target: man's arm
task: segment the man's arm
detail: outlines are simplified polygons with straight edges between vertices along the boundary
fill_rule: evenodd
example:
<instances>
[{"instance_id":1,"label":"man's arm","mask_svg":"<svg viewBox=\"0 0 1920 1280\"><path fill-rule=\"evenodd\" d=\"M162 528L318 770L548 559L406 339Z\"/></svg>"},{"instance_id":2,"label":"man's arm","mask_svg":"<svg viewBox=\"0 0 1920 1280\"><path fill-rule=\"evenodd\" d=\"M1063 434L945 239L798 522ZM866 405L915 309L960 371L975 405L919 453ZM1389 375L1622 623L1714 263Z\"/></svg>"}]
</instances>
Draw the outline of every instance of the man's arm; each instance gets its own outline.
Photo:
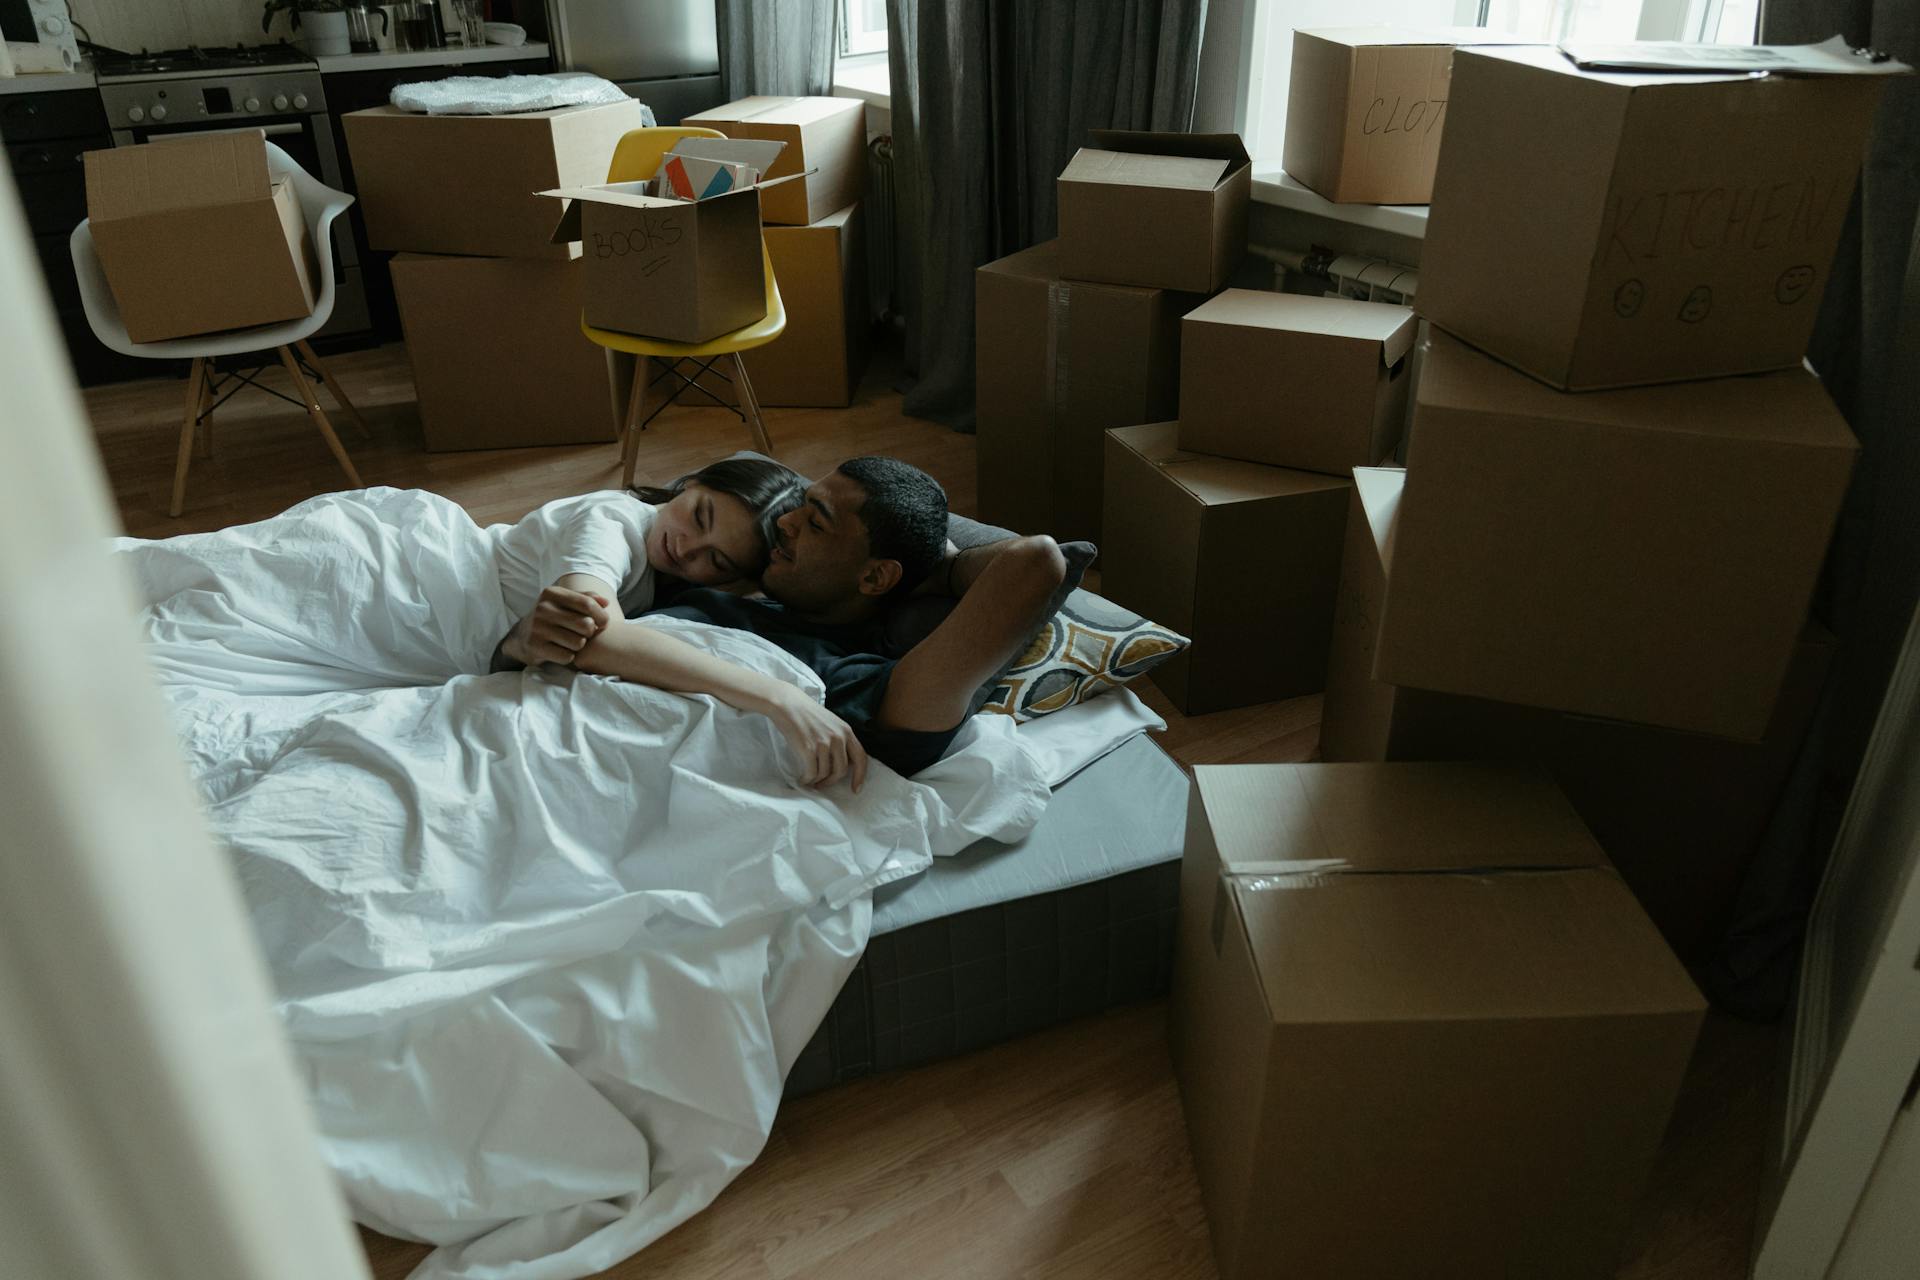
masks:
<instances>
[{"instance_id":1,"label":"man's arm","mask_svg":"<svg viewBox=\"0 0 1920 1280\"><path fill-rule=\"evenodd\" d=\"M976 688L1001 669L1045 618L1046 607L1066 576L1066 561L1054 539L1039 536L1005 540L959 553L935 572L950 574L960 601L939 627L898 662L875 721L885 728L931 732L950 730L969 713Z\"/></svg>"},{"instance_id":2,"label":"man's arm","mask_svg":"<svg viewBox=\"0 0 1920 1280\"><path fill-rule=\"evenodd\" d=\"M612 625L588 641L573 657L572 667L584 673L614 676L626 681L672 692L709 694L735 708L768 717L800 754L804 785L831 785L850 773L854 791L859 791L865 780L868 756L849 725L796 687L719 659L676 637L637 621Z\"/></svg>"}]
</instances>

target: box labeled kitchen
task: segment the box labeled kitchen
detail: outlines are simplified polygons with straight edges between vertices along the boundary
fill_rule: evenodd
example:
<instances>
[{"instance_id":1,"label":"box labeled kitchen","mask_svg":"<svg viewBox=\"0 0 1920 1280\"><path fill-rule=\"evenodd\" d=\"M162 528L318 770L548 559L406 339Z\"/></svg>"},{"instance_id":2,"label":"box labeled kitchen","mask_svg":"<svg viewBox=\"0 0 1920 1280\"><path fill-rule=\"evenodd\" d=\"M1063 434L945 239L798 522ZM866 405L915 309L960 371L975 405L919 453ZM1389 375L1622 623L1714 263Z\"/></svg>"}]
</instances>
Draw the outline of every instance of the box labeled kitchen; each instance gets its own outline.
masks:
<instances>
[{"instance_id":1,"label":"box labeled kitchen","mask_svg":"<svg viewBox=\"0 0 1920 1280\"><path fill-rule=\"evenodd\" d=\"M1878 76L1583 71L1553 46L1461 48L1454 57L1448 117L1424 244L1417 309L1423 316L1553 386L1576 391L1794 367L1805 354L1853 192L1881 84Z\"/></svg>"},{"instance_id":2,"label":"box labeled kitchen","mask_svg":"<svg viewBox=\"0 0 1920 1280\"><path fill-rule=\"evenodd\" d=\"M1092 130L1089 145L1078 151L1058 178L1058 218L1062 274L1072 279L1206 293L1222 288L1245 253L1252 167L1238 135Z\"/></svg>"},{"instance_id":3,"label":"box labeled kitchen","mask_svg":"<svg viewBox=\"0 0 1920 1280\"><path fill-rule=\"evenodd\" d=\"M761 95L744 98L685 118L681 124L714 129L732 138L771 141L786 144L780 159L765 175L769 180L805 173L804 181L767 191L761 211L765 222L782 225L808 225L864 198L866 163L865 103L857 99L837 97L794 97Z\"/></svg>"},{"instance_id":4,"label":"box labeled kitchen","mask_svg":"<svg viewBox=\"0 0 1920 1280\"><path fill-rule=\"evenodd\" d=\"M1101 561L1103 595L1192 639L1189 649L1153 670L1151 676L1179 710L1198 714L1319 692L1323 686L1351 480L1342 477L1266 466L1184 452L1177 445L1178 424L1166 422L1114 429L1107 432L1106 500Z\"/></svg>"},{"instance_id":5,"label":"box labeled kitchen","mask_svg":"<svg viewBox=\"0 0 1920 1280\"><path fill-rule=\"evenodd\" d=\"M760 227L761 191L772 184L798 182L799 174L689 202L651 194L651 180L554 189L539 194L568 201L557 228L549 224L554 245L580 240L585 264L585 319L595 327L682 342L701 342L744 327L766 315L766 268Z\"/></svg>"},{"instance_id":6,"label":"box labeled kitchen","mask_svg":"<svg viewBox=\"0 0 1920 1280\"><path fill-rule=\"evenodd\" d=\"M149 342L289 321L311 314L315 303L315 270L307 225L292 180L270 174L262 134L252 131L84 153L84 166L89 226L95 251L130 339Z\"/></svg>"},{"instance_id":7,"label":"box labeled kitchen","mask_svg":"<svg viewBox=\"0 0 1920 1280\"><path fill-rule=\"evenodd\" d=\"M1385 684L1371 676L1380 615L1389 591L1399 502L1406 472L1391 469L1357 468L1321 722L1320 759L1327 761L1483 760L1533 763L1548 770L1673 948L1685 957L1698 956L1722 935L1738 892L1812 720L1835 649L1834 636L1810 622L1801 632L1766 731L1753 743Z\"/></svg>"},{"instance_id":8,"label":"box labeled kitchen","mask_svg":"<svg viewBox=\"0 0 1920 1280\"><path fill-rule=\"evenodd\" d=\"M631 101L502 115L424 115L386 106L349 113L341 118L369 244L376 249L485 256L570 258L566 245L552 243L553 207L536 194L550 188L604 183L619 138L644 124L641 103Z\"/></svg>"},{"instance_id":9,"label":"box labeled kitchen","mask_svg":"<svg viewBox=\"0 0 1920 1280\"><path fill-rule=\"evenodd\" d=\"M1804 369L1667 386L1578 394L1559 393L1436 330L1424 349L1374 674L1392 684L1755 741L1765 733L1800 632L1859 446L1817 379Z\"/></svg>"},{"instance_id":10,"label":"box labeled kitchen","mask_svg":"<svg viewBox=\"0 0 1920 1280\"><path fill-rule=\"evenodd\" d=\"M981 518L993 524L1069 539L1101 540L1107 428L1172 419L1178 408L1180 316L1198 300L1198 295L1064 278L1060 266L1060 242L1054 239L978 268L975 274L977 499Z\"/></svg>"},{"instance_id":11,"label":"box labeled kitchen","mask_svg":"<svg viewBox=\"0 0 1920 1280\"><path fill-rule=\"evenodd\" d=\"M1180 445L1183 449L1275 465L1346 475L1353 467L1377 464L1397 448L1406 414L1409 360L1417 326L1411 309L1391 304L1230 288L1187 314L1181 324Z\"/></svg>"},{"instance_id":12,"label":"box labeled kitchen","mask_svg":"<svg viewBox=\"0 0 1920 1280\"><path fill-rule=\"evenodd\" d=\"M1705 1008L1700 995L1556 787L1533 769L1469 764L1199 766L1195 771L1182 876L1169 1036L1199 1185L1222 1280L1262 1277L1613 1277L1632 1213L1664 1133Z\"/></svg>"},{"instance_id":13,"label":"box labeled kitchen","mask_svg":"<svg viewBox=\"0 0 1920 1280\"><path fill-rule=\"evenodd\" d=\"M615 438L615 406L608 394L603 351L579 330L585 264L581 261L402 254L391 259L392 278L415 383L427 450L489 449L609 441Z\"/></svg>"}]
</instances>

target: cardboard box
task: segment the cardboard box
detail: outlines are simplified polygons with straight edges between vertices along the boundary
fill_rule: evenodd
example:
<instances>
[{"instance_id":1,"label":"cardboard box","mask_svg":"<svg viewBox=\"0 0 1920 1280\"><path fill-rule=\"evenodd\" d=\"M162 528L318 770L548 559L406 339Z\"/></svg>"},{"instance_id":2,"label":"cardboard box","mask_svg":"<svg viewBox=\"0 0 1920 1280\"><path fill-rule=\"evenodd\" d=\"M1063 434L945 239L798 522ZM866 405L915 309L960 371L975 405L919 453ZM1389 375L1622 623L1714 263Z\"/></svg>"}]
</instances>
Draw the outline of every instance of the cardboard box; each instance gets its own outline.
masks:
<instances>
[{"instance_id":1,"label":"cardboard box","mask_svg":"<svg viewBox=\"0 0 1920 1280\"><path fill-rule=\"evenodd\" d=\"M866 253L863 206L856 202L805 227L771 226L762 229L788 318L785 332L771 343L742 353L755 396L762 406L844 407L852 402L866 365L873 319L866 284Z\"/></svg>"},{"instance_id":2,"label":"cardboard box","mask_svg":"<svg viewBox=\"0 0 1920 1280\"><path fill-rule=\"evenodd\" d=\"M1671 946L1683 956L1697 956L1717 942L1814 714L1836 644L1827 631L1810 623L1801 633L1766 732L1756 744L1388 685L1371 677L1381 607L1388 592L1403 471L1362 468L1357 471L1321 722L1320 757L1328 761L1474 760L1528 762L1544 767L1561 787Z\"/></svg>"},{"instance_id":3,"label":"cardboard box","mask_svg":"<svg viewBox=\"0 0 1920 1280\"><path fill-rule=\"evenodd\" d=\"M1246 250L1251 167L1241 140L1233 134L1196 134L1092 130L1088 147L1080 148L1058 179L1058 219L1062 274L1076 280L1211 293L1224 286Z\"/></svg>"},{"instance_id":4,"label":"cardboard box","mask_svg":"<svg viewBox=\"0 0 1920 1280\"><path fill-rule=\"evenodd\" d=\"M554 189L539 194L569 202L551 237L556 246L581 241L585 263L585 319L596 327L680 342L700 343L746 326L767 315L761 224L761 193L773 184L799 182L805 175L796 175L690 202L648 195L648 180Z\"/></svg>"},{"instance_id":5,"label":"cardboard box","mask_svg":"<svg viewBox=\"0 0 1920 1280\"><path fill-rule=\"evenodd\" d=\"M1059 241L1055 239L978 268L975 275L977 500L982 520L1029 533L1048 533L1062 540L1101 540L1107 431L1113 427L1169 420L1177 413L1180 316L1200 299L1196 295L1062 278Z\"/></svg>"},{"instance_id":6,"label":"cardboard box","mask_svg":"<svg viewBox=\"0 0 1920 1280\"><path fill-rule=\"evenodd\" d=\"M620 137L644 123L639 102L624 102L495 116L428 116L383 106L343 115L350 167L369 241L372 248L446 254L567 259L567 246L552 244L553 207L535 194L549 188L603 183Z\"/></svg>"},{"instance_id":7,"label":"cardboard box","mask_svg":"<svg viewBox=\"0 0 1920 1280\"><path fill-rule=\"evenodd\" d=\"M1178 709L1191 715L1319 692L1323 687L1351 480L1186 453L1176 448L1177 423L1167 422L1109 430L1106 447L1106 500L1101 568L1103 595L1191 638L1191 648L1153 670L1151 676Z\"/></svg>"},{"instance_id":8,"label":"cardboard box","mask_svg":"<svg viewBox=\"0 0 1920 1280\"><path fill-rule=\"evenodd\" d=\"M765 174L769 180L806 173L805 180L766 194L761 216L770 224L807 225L861 200L865 193L866 159L865 105L861 100L838 97L751 96L684 118L683 125L711 128L733 138L779 141L787 144L778 162Z\"/></svg>"},{"instance_id":9,"label":"cardboard box","mask_svg":"<svg viewBox=\"0 0 1920 1280\"><path fill-rule=\"evenodd\" d=\"M1426 349L1415 405L1393 560L1394 585L1384 610L1374 675L1389 683L1755 741L1762 737L1804 619L1858 447L1818 380L1806 370L1585 395L1557 393L1436 331Z\"/></svg>"},{"instance_id":10,"label":"cardboard box","mask_svg":"<svg viewBox=\"0 0 1920 1280\"><path fill-rule=\"evenodd\" d=\"M1558 388L1595 389L1794 367L1806 351L1881 89L1880 77L1582 72L1553 47L1460 49L1455 55L1449 116L1424 245L1417 311L1445 328ZM1488 192L1525 193L1525 199L1489 199Z\"/></svg>"},{"instance_id":11,"label":"cardboard box","mask_svg":"<svg viewBox=\"0 0 1920 1280\"><path fill-rule=\"evenodd\" d=\"M1230 288L1189 313L1181 323L1180 445L1183 449L1281 466L1346 475L1353 467L1374 465L1397 449L1405 419L1416 321L1409 307L1331 297L1315 297Z\"/></svg>"},{"instance_id":12,"label":"cardboard box","mask_svg":"<svg viewBox=\"0 0 1920 1280\"><path fill-rule=\"evenodd\" d=\"M1194 771L1169 1031L1194 1162L1222 1280L1258 1277L1611 1277L1689 1060L1705 1003L1561 795L1537 772L1477 764L1202 766Z\"/></svg>"},{"instance_id":13,"label":"cardboard box","mask_svg":"<svg viewBox=\"0 0 1920 1280\"><path fill-rule=\"evenodd\" d=\"M1430 200L1448 98L1452 51L1460 39L1421 29L1390 27L1364 27L1294 31L1283 160L1287 173L1330 201L1422 205Z\"/></svg>"},{"instance_id":14,"label":"cardboard box","mask_svg":"<svg viewBox=\"0 0 1920 1280\"><path fill-rule=\"evenodd\" d=\"M314 253L293 182L271 178L261 133L247 132L88 152L83 157L89 222L96 252L131 340L149 342L295 320L311 314L316 301Z\"/></svg>"},{"instance_id":15,"label":"cardboard box","mask_svg":"<svg viewBox=\"0 0 1920 1280\"><path fill-rule=\"evenodd\" d=\"M617 420L609 400L604 352L580 332L584 264L578 260L401 255L392 258L391 273L415 382L426 446L430 450L483 449L612 441Z\"/></svg>"}]
</instances>

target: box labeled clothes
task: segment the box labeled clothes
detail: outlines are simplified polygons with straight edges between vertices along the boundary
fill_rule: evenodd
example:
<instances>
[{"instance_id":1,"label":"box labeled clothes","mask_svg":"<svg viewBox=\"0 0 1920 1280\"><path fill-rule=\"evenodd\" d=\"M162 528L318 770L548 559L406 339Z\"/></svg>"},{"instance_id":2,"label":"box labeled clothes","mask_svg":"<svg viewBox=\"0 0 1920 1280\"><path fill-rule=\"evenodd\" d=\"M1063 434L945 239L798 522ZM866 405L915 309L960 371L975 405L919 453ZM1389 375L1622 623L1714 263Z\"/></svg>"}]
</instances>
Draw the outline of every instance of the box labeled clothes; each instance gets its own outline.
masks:
<instances>
[{"instance_id":1,"label":"box labeled clothes","mask_svg":"<svg viewBox=\"0 0 1920 1280\"><path fill-rule=\"evenodd\" d=\"M1183 867L1169 1035L1199 1184L1222 1280L1262 1277L1611 1278L1628 1224L1666 1127L1706 1005L1562 795L1532 769L1463 764L1199 766L1195 771Z\"/></svg>"}]
</instances>

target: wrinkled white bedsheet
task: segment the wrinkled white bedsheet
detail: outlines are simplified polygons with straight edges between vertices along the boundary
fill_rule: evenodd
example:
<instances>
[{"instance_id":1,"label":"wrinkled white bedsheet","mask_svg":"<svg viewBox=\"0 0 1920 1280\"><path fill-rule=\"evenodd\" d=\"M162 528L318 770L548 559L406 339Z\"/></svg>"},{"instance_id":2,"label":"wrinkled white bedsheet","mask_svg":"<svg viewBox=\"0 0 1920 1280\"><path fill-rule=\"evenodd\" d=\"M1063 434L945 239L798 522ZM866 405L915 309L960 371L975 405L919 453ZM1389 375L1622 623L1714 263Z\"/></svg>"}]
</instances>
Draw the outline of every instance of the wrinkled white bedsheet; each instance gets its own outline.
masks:
<instances>
[{"instance_id":1,"label":"wrinkled white bedsheet","mask_svg":"<svg viewBox=\"0 0 1920 1280\"><path fill-rule=\"evenodd\" d=\"M868 939L871 889L985 836L1016 840L1041 814L1049 792L1005 717L977 717L942 763L909 782L876 763L862 794L798 788L789 752L770 723L715 703L588 676L519 673L431 680L432 662L472 663L510 621L487 611L479 529L433 495L375 490L316 499L275 520L213 535L116 545L145 591L148 644L216 835L229 847L313 1101L327 1154L360 1221L390 1234L437 1243L416 1277L581 1277L615 1264L702 1208L763 1148L788 1068L823 1016ZM818 693L815 675L758 637L672 620L685 639Z\"/></svg>"}]
</instances>

